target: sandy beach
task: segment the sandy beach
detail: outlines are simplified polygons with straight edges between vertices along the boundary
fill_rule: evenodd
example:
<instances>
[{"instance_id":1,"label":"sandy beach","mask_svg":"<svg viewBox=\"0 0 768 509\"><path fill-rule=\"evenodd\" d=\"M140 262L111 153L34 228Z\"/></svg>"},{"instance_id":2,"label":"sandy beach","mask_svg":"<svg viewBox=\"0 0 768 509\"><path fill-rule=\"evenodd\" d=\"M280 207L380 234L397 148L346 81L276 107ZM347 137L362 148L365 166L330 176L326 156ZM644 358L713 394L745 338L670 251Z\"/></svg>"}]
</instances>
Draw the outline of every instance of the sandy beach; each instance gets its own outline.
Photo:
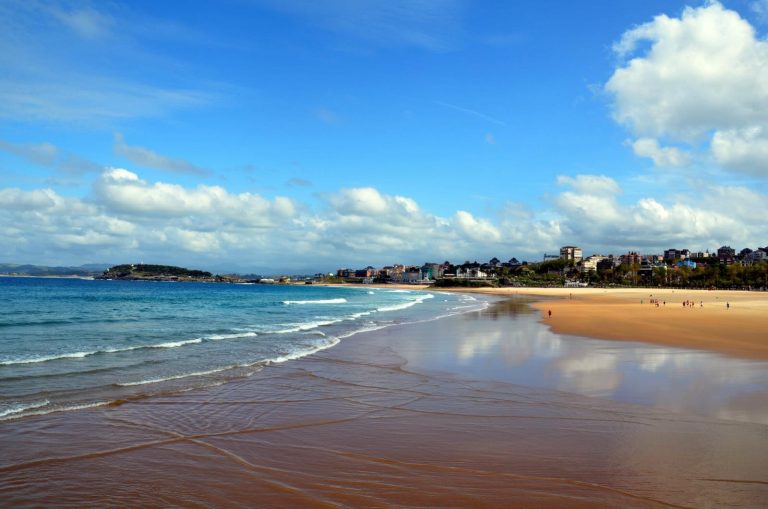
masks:
<instances>
[{"instance_id":1,"label":"sandy beach","mask_svg":"<svg viewBox=\"0 0 768 509\"><path fill-rule=\"evenodd\" d=\"M640 341L657 344L709 350L729 355L759 359L768 359L768 293L762 292L627 288L620 289L586 288L484 288L480 289L463 289L455 291L504 296L527 296L541 300L533 305L541 314L541 320L558 333L607 339ZM685 307L685 301L693 304Z\"/></svg>"}]
</instances>

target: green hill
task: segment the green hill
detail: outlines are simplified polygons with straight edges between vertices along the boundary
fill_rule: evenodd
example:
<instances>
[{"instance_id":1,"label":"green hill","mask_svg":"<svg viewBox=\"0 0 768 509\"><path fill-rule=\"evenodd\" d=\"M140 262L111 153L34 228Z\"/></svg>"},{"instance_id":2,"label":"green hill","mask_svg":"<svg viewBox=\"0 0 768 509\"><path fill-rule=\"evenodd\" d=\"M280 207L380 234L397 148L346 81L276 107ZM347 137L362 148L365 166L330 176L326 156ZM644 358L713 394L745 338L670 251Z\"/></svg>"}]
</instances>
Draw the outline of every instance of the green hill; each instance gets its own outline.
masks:
<instances>
[{"instance_id":1,"label":"green hill","mask_svg":"<svg viewBox=\"0 0 768 509\"><path fill-rule=\"evenodd\" d=\"M180 267L173 266L146 264L124 264L111 267L102 274L99 279L143 280L186 281L206 281L213 280L213 275L209 272L198 270L192 270Z\"/></svg>"}]
</instances>

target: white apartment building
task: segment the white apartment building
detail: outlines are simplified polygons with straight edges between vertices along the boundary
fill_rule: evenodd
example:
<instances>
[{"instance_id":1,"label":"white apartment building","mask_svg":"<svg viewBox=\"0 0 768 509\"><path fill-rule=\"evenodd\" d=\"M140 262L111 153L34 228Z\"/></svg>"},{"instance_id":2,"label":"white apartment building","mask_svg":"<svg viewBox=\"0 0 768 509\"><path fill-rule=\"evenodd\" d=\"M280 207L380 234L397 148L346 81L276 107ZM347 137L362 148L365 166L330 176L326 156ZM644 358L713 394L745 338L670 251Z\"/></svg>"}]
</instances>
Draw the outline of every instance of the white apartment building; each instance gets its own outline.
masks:
<instances>
[{"instance_id":1,"label":"white apartment building","mask_svg":"<svg viewBox=\"0 0 768 509\"><path fill-rule=\"evenodd\" d=\"M580 247L572 246L565 246L560 248L560 258L564 260L569 261L576 263L580 262L583 258L582 254L582 250Z\"/></svg>"}]
</instances>

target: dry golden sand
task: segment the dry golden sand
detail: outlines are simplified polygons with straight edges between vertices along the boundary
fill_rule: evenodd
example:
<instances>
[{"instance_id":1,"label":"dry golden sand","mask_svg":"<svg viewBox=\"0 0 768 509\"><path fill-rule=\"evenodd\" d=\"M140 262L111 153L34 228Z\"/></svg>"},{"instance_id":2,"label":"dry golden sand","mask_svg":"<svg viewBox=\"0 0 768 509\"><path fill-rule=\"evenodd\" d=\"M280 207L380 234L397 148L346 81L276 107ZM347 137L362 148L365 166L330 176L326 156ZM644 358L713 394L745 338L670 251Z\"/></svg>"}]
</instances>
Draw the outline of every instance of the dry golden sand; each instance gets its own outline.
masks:
<instances>
[{"instance_id":1,"label":"dry golden sand","mask_svg":"<svg viewBox=\"0 0 768 509\"><path fill-rule=\"evenodd\" d=\"M459 291L504 296L529 296L543 299L533 305L541 312L542 321L548 324L554 332L606 339L630 340L690 348L710 350L734 356L768 360L768 293L758 292L654 289L554 288L489 288L485 289L463 289ZM692 307L682 305L686 301L694 302ZM659 300L659 307L651 303L651 299Z\"/></svg>"}]
</instances>

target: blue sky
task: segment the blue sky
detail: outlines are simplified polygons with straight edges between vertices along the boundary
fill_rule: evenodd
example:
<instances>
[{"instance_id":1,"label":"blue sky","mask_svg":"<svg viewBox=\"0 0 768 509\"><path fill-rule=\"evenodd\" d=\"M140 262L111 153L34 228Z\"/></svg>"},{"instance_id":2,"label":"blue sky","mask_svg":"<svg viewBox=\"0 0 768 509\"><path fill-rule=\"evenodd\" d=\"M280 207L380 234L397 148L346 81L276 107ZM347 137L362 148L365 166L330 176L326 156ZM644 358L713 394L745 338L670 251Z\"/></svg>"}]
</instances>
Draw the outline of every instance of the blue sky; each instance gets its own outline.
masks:
<instances>
[{"instance_id":1,"label":"blue sky","mask_svg":"<svg viewBox=\"0 0 768 509\"><path fill-rule=\"evenodd\" d=\"M338 267L516 257L533 261L565 244L580 244L586 253L659 252L665 248L714 249L723 244L754 248L768 244L765 211L768 163L768 1L695 2L655 1L532 2L235 0L216 2L50 2L2 0L0 4L0 261L63 264L142 261L239 271L321 271Z\"/></svg>"}]
</instances>

